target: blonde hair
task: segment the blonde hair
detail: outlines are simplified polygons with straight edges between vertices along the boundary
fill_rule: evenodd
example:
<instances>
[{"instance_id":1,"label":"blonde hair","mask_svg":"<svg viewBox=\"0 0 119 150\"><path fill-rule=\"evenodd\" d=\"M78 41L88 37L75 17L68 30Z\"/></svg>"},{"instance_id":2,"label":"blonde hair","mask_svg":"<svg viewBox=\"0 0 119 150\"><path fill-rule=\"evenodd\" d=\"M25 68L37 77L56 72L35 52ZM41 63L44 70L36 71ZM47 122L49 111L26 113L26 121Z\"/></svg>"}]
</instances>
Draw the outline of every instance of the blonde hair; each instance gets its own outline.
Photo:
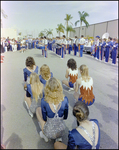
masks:
<instances>
[{"instance_id":1,"label":"blonde hair","mask_svg":"<svg viewBox=\"0 0 119 150\"><path fill-rule=\"evenodd\" d=\"M42 67L40 69L40 73L42 77L44 80L48 80L49 78L50 73L50 69L49 66L48 66L46 64L42 65Z\"/></svg>"},{"instance_id":2,"label":"blonde hair","mask_svg":"<svg viewBox=\"0 0 119 150\"><path fill-rule=\"evenodd\" d=\"M33 99L34 97L37 103L38 101L38 97L42 94L43 84L40 82L38 74L37 74L34 72L30 74L30 80L31 88L33 96Z\"/></svg>"},{"instance_id":3,"label":"blonde hair","mask_svg":"<svg viewBox=\"0 0 119 150\"><path fill-rule=\"evenodd\" d=\"M52 103L56 105L57 104L58 104L64 100L64 96L63 91L61 84L59 80L53 77L49 79L46 83L45 90L44 88L45 96L45 101L48 103Z\"/></svg>"},{"instance_id":4,"label":"blonde hair","mask_svg":"<svg viewBox=\"0 0 119 150\"><path fill-rule=\"evenodd\" d=\"M82 79L86 82L88 79L88 82L90 78L88 72L88 67L87 66L83 64L83 65L80 66L79 69L81 71L81 75Z\"/></svg>"}]
</instances>

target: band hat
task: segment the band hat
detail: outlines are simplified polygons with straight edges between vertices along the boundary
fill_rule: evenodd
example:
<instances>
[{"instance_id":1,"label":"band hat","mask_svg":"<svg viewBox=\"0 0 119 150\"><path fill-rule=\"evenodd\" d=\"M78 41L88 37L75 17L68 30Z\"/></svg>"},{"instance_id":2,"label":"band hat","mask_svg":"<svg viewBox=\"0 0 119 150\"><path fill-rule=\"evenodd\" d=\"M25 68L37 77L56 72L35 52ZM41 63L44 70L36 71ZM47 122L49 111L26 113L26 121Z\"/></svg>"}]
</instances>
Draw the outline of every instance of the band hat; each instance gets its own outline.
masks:
<instances>
[{"instance_id":1,"label":"band hat","mask_svg":"<svg viewBox=\"0 0 119 150\"><path fill-rule=\"evenodd\" d=\"M100 36L96 36L96 38L100 38Z\"/></svg>"}]
</instances>

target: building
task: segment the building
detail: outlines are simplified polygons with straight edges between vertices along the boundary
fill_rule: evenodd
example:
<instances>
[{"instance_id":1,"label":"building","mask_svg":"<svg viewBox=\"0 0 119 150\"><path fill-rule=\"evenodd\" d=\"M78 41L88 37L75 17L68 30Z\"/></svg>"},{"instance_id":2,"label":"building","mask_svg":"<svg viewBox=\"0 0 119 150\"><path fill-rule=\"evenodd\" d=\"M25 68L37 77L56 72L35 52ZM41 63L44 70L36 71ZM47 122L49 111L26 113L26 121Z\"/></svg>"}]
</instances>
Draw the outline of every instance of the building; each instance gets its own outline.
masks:
<instances>
[{"instance_id":1,"label":"building","mask_svg":"<svg viewBox=\"0 0 119 150\"><path fill-rule=\"evenodd\" d=\"M17 30L12 28L1 28L1 37L5 37L5 38L9 37L11 39L15 38L16 40L17 38Z\"/></svg>"},{"instance_id":2,"label":"building","mask_svg":"<svg viewBox=\"0 0 119 150\"><path fill-rule=\"evenodd\" d=\"M110 37L114 38L114 37L118 38L119 37L118 34L118 19L114 19L116 20L112 20L104 22L93 24L89 25L89 26L87 29L86 26L82 26L82 29L81 34L85 36L84 37L90 36L88 37L94 37L98 35L98 36L102 37L103 34L107 32L108 32ZM76 36L75 35L78 37L80 37L80 27L77 27L73 29L76 31L75 33L71 32L70 34L70 38L71 36L72 38Z\"/></svg>"}]
</instances>

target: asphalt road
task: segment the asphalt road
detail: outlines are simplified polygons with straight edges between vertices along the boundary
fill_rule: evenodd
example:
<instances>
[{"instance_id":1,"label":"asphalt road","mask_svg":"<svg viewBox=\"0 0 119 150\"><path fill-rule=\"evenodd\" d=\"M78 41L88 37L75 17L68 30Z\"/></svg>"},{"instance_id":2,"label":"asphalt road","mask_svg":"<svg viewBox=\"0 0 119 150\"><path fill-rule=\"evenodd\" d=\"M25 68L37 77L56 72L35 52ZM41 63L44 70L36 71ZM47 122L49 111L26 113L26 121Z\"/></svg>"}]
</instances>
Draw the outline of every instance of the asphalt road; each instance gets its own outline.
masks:
<instances>
[{"instance_id":1,"label":"asphalt road","mask_svg":"<svg viewBox=\"0 0 119 150\"><path fill-rule=\"evenodd\" d=\"M89 116L90 119L97 119L99 122L101 132L100 149L118 149L118 64L114 65L116 66L111 65L111 60L106 65L103 60L103 62L98 61L92 57L88 54L83 54L82 59L77 56L73 56L73 54L66 54L65 59L61 59L52 52L48 50L48 58L43 58L41 55L41 50L35 49L31 49L33 50L28 50L24 53L19 53L19 51L15 52L8 52L2 55L5 55L4 63L1 64L1 142L5 145L7 149L52 149L53 147L54 140L52 140L47 143L42 139L40 138L39 133L40 129L36 117L32 119L28 114L24 104L24 98L25 92L23 88L23 69L25 66L25 61L28 56L32 56L39 67L39 71L42 64L47 64L50 68L51 72L53 72L54 77L59 78L57 79L61 80L65 79L65 73L67 66L66 66L68 58L73 58L76 60L78 68L82 64L86 64L89 68L89 75L93 78L94 82L94 94L96 99L94 104L91 106L89 106L90 115ZM67 127L65 136L63 138L63 142L67 145L68 134L68 130L71 130L76 127L76 121L72 114L72 108L74 104L73 91L68 91L65 87L64 94L68 97L69 101L69 113L68 118L65 122Z\"/></svg>"}]
</instances>

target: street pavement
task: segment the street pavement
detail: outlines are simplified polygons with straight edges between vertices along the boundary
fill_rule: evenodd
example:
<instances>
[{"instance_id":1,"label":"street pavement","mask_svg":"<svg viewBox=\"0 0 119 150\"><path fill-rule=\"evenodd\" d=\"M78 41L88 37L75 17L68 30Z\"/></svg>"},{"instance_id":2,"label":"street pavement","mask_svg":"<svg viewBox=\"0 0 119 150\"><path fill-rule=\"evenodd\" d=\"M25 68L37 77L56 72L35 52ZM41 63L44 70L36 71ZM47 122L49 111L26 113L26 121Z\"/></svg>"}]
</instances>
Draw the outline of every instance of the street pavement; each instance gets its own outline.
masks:
<instances>
[{"instance_id":1,"label":"street pavement","mask_svg":"<svg viewBox=\"0 0 119 150\"><path fill-rule=\"evenodd\" d=\"M76 60L78 69L83 63L87 65L89 69L89 75L93 78L94 84L94 90L93 90L95 97L95 103L91 106L88 107L90 112L89 117L91 119L98 119L101 133L100 145L100 149L118 149L118 61L116 65L111 65L111 60L107 64L103 62L98 61L88 54L84 53L82 58L77 56L73 56L73 54L67 54L64 59L61 59L52 52L48 50L48 58L43 58L41 55L41 50L36 49L32 49L22 53L18 52L7 52L3 54L5 56L4 61L1 65L1 143L5 145L7 149L53 149L54 140L52 140L47 143L45 143L44 139L40 138L39 134L40 128L39 128L36 116L32 119L28 114L26 108L24 104L24 98L25 92L23 88L23 68L25 68L25 61L28 56L32 56L39 67L40 72L40 68L43 64L47 64L50 68L51 72L53 72L54 77L55 77L61 81L65 79L65 75L67 64L68 59L73 58ZM72 109L74 105L74 100L73 95L74 91L69 91L64 86L64 94L68 97L69 103L69 111L68 118L65 122L66 126L66 132L63 138L63 143L67 144L68 136L68 131L76 127L76 121L75 117L73 117L72 113Z\"/></svg>"}]
</instances>

